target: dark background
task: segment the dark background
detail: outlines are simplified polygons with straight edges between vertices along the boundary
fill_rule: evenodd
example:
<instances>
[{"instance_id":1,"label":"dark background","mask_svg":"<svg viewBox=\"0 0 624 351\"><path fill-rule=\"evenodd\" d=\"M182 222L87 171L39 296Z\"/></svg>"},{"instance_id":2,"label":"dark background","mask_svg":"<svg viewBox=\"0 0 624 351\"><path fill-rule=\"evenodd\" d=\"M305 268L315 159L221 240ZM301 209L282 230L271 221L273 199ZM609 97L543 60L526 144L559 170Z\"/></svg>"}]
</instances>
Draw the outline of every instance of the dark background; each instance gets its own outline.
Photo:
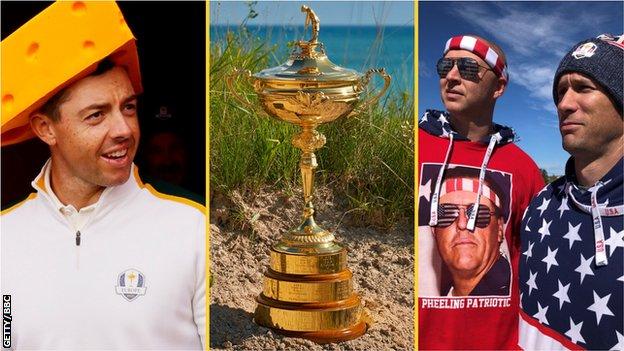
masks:
<instances>
[{"instance_id":1,"label":"dark background","mask_svg":"<svg viewBox=\"0 0 624 351\"><path fill-rule=\"evenodd\" d=\"M144 2L118 2L123 14L137 41L144 92L139 99L139 114L141 130L141 142L135 162L139 167L142 178L157 180L159 175L146 175L145 157L144 153L146 140L154 133L161 130L172 130L182 135L188 151L189 169L188 175L180 186L204 199L205 190L205 125L206 121L205 62L206 29L205 24L205 2ZM23 143L2 148L1 153L1 203L4 208L24 198L33 191L30 182L34 179L49 156L48 147L37 139ZM52 2L13 2L1 1L1 39L6 37L48 6ZM164 106L171 117L165 120L156 117L161 110Z\"/></svg>"}]
</instances>

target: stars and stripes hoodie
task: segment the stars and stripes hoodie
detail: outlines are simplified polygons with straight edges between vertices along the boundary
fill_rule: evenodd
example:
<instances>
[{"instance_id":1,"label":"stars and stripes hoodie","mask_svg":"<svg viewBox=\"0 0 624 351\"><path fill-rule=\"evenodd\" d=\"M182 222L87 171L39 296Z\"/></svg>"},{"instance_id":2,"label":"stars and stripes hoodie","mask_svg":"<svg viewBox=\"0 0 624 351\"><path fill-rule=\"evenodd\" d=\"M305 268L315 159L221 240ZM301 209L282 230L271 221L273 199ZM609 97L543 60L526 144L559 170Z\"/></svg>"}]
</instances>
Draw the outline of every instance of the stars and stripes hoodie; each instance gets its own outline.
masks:
<instances>
[{"instance_id":1,"label":"stars and stripes hoodie","mask_svg":"<svg viewBox=\"0 0 624 351\"><path fill-rule=\"evenodd\" d=\"M618 162L606 175L592 186L587 188L580 187L575 176L574 159L570 158L566 165L566 174L544 188L531 203L522 222L520 270L521 311L520 318L520 346L527 350L551 349L624 350L624 253L623 158Z\"/></svg>"},{"instance_id":2,"label":"stars and stripes hoodie","mask_svg":"<svg viewBox=\"0 0 624 351\"><path fill-rule=\"evenodd\" d=\"M518 347L518 307L519 303L517 271L520 252L520 223L524 212L530 201L544 185L541 173L531 158L513 143L515 136L510 128L495 124L493 134L478 142L473 142L452 129L449 113L428 109L419 122L419 235L418 241L419 287L419 349L513 349ZM504 239L501 250L509 260L511 267L511 294L506 296L478 296L452 297L442 296L440 281L441 261L431 229L437 222L436 210L440 192L440 184L444 172L457 167L472 168L479 176L479 185L473 192L478 193L487 174L490 179L499 179L501 184L505 185L502 196L504 205L501 209L505 220Z\"/></svg>"}]
</instances>

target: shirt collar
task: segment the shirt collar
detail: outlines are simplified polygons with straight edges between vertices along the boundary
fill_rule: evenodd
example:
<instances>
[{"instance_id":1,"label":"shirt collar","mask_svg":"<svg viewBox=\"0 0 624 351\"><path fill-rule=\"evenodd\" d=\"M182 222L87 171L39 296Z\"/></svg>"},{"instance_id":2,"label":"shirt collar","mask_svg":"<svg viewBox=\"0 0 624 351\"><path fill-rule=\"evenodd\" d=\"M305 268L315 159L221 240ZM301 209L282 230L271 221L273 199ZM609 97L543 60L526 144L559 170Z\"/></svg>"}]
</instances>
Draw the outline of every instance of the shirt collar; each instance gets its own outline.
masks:
<instances>
[{"instance_id":1,"label":"shirt collar","mask_svg":"<svg viewBox=\"0 0 624 351\"><path fill-rule=\"evenodd\" d=\"M121 203L137 194L144 186L139 176L137 167L133 164L127 181L120 185L107 187L102 193L96 203L81 209L81 212L85 210L97 212L99 216L105 214ZM31 183L34 189L41 193L50 205L58 212L73 205L64 206L51 189L50 182L50 177L51 159L48 159L40 172L37 176Z\"/></svg>"},{"instance_id":2,"label":"shirt collar","mask_svg":"<svg viewBox=\"0 0 624 351\"><path fill-rule=\"evenodd\" d=\"M91 212L96 208L100 198L105 194L103 193L110 190L107 187L100 196L97 202L78 210L72 205L64 205L58 198L51 187L51 159L49 159L44 166L42 171L43 173L43 179L42 186L43 190L47 193L51 201L55 208L63 214L65 214L69 211L78 212L84 213Z\"/></svg>"}]
</instances>

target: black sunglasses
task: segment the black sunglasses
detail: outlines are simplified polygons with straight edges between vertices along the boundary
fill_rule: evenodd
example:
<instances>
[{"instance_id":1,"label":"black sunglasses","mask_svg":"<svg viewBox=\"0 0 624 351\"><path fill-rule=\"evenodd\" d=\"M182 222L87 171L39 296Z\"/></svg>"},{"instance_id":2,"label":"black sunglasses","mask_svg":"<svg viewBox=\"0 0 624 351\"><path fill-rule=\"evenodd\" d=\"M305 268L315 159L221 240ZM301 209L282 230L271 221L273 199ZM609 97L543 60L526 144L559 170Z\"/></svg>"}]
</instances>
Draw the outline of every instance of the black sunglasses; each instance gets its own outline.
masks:
<instances>
[{"instance_id":1,"label":"black sunglasses","mask_svg":"<svg viewBox=\"0 0 624 351\"><path fill-rule=\"evenodd\" d=\"M479 75L479 68L483 68L487 70L491 70L491 68L482 66L478 64L476 60L472 58L460 57L462 58L440 58L437 63L437 72L440 78L446 78L447 74L451 71L456 63L460 74L463 79L471 80L475 81L480 79Z\"/></svg>"},{"instance_id":2,"label":"black sunglasses","mask_svg":"<svg viewBox=\"0 0 624 351\"><path fill-rule=\"evenodd\" d=\"M438 206L438 218L437 227L445 228L451 225L460 215L460 209L464 209L466 218L469 219L474 209L474 204L467 206L460 205L449 203L445 203ZM485 228L490 224L491 218L496 212L492 212L486 205L479 204L475 225L480 228Z\"/></svg>"}]
</instances>

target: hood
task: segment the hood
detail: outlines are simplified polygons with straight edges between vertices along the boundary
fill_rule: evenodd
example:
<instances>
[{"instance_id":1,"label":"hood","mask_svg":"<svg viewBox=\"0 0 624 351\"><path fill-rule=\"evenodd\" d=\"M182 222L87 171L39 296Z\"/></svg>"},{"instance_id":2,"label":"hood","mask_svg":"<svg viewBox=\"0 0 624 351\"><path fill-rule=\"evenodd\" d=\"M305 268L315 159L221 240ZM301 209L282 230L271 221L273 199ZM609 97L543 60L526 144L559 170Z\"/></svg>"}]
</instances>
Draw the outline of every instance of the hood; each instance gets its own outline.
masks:
<instances>
[{"instance_id":1,"label":"hood","mask_svg":"<svg viewBox=\"0 0 624 351\"><path fill-rule=\"evenodd\" d=\"M624 158L621 158L611 170L604 176L597 183L594 187L599 183L603 185L597 191L597 199L600 204L604 204L605 207L621 205L624 203ZM560 190L570 189L578 202L591 207L591 192L584 192L579 189L576 175L574 167L574 159L572 156L566 164L565 171L565 183L564 188Z\"/></svg>"},{"instance_id":2,"label":"hood","mask_svg":"<svg viewBox=\"0 0 624 351\"><path fill-rule=\"evenodd\" d=\"M443 176L446 168L449 163L453 147L454 140L469 141L469 139L453 130L449 122L450 116L447 112L443 112L435 110L427 110L419 122L419 127L430 134L443 138L448 138L449 142L443 164L439 172L431 199L430 210L430 219L429 226L436 226L438 223L438 204ZM510 143L514 141L515 135L512 129L496 124L494 126L494 133L486 137L479 141L487 146L480 169L478 187L475 202L474 202L476 208L480 202L484 185L484 180L488 162L496 146ZM467 229L472 232L475 228L476 218L478 211L472 211L468 220Z\"/></svg>"},{"instance_id":3,"label":"hood","mask_svg":"<svg viewBox=\"0 0 624 351\"><path fill-rule=\"evenodd\" d=\"M622 157L610 171L593 185L587 189L579 187L574 167L574 159L572 156L566 164L565 175L565 183L558 190L562 196L567 197L567 200L580 210L592 216L595 243L595 260L597 266L603 266L608 264L608 258L606 253L605 244L604 228L602 218L607 217L621 216L624 214L623 197L623 188L624 174L623 174L624 160Z\"/></svg>"},{"instance_id":4,"label":"hood","mask_svg":"<svg viewBox=\"0 0 624 351\"><path fill-rule=\"evenodd\" d=\"M424 113L419 122L419 128L432 135L444 138L449 138L449 134L453 134L453 139L457 141L470 141L466 136L461 135L453 129L449 121L450 117L449 113L430 109ZM494 123L494 132L492 135L496 137L497 141L497 145L503 145L516 141L516 135L512 128ZM479 141L480 143L487 144L490 142L490 136L488 136Z\"/></svg>"}]
</instances>

